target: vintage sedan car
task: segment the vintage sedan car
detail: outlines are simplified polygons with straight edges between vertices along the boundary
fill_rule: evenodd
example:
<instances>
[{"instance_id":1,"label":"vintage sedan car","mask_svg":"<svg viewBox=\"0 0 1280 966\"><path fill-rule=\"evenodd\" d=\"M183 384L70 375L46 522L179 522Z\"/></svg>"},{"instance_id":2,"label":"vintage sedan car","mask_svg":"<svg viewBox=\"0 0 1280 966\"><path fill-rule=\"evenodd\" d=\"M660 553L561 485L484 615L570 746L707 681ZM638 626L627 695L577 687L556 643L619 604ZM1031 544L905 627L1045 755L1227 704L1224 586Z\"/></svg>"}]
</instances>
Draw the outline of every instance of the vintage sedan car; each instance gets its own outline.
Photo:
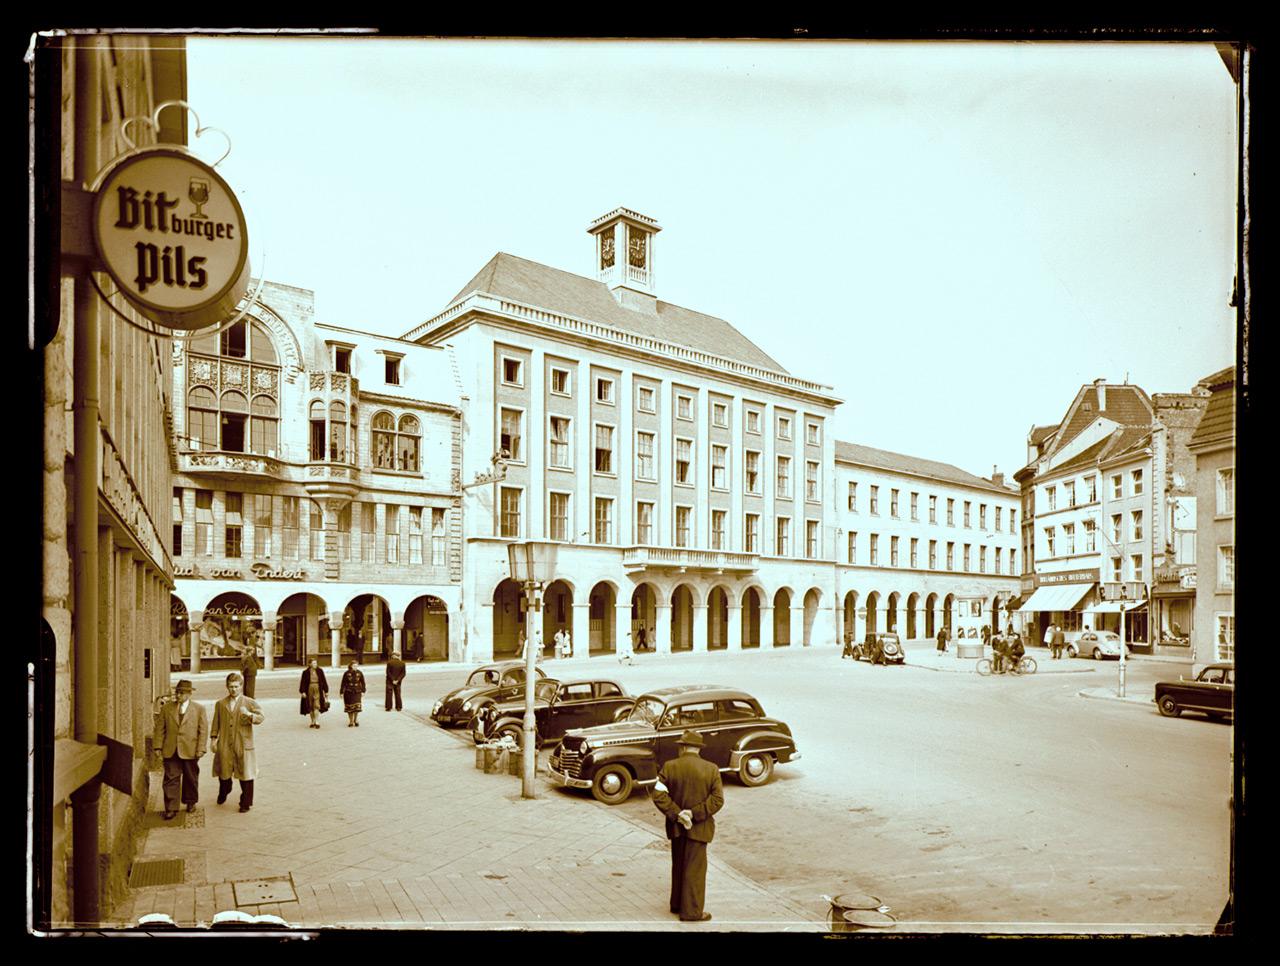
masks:
<instances>
[{"instance_id":1,"label":"vintage sedan car","mask_svg":"<svg viewBox=\"0 0 1280 966\"><path fill-rule=\"evenodd\" d=\"M610 805L626 801L636 785L652 785L662 764L678 755L677 741L687 729L700 733L705 743L700 755L749 786L763 785L771 779L775 765L801 758L787 724L766 715L757 700L739 689L711 685L688 685L648 691L637 699L616 723L567 732L553 753L548 766L551 783L566 787L589 789L597 800Z\"/></svg>"},{"instance_id":2,"label":"vintage sedan car","mask_svg":"<svg viewBox=\"0 0 1280 966\"><path fill-rule=\"evenodd\" d=\"M1082 655L1090 656L1097 661L1106 658L1120 659L1122 642L1119 635L1110 631L1101 631L1087 630L1082 632L1066 645L1066 654L1072 658ZM1125 652L1127 656L1130 652L1126 645Z\"/></svg>"},{"instance_id":3,"label":"vintage sedan car","mask_svg":"<svg viewBox=\"0 0 1280 966\"><path fill-rule=\"evenodd\" d=\"M858 660L866 660L873 664L905 664L905 654L898 633L872 632L867 634L863 642L859 644L853 644L849 650L849 655Z\"/></svg>"},{"instance_id":4,"label":"vintage sedan car","mask_svg":"<svg viewBox=\"0 0 1280 966\"><path fill-rule=\"evenodd\" d=\"M535 744L559 741L568 730L613 722L620 711L630 708L635 700L618 682L610 679L585 679L563 680L545 678L535 683ZM525 702L523 693L506 702L485 701L476 709L472 727L473 736L477 744L511 735L519 744L523 737Z\"/></svg>"},{"instance_id":5,"label":"vintage sedan car","mask_svg":"<svg viewBox=\"0 0 1280 966\"><path fill-rule=\"evenodd\" d=\"M1233 716L1234 682L1234 665L1215 664L1204 667L1194 680L1181 679L1177 682L1159 682L1155 684L1154 698L1157 708L1162 715L1174 717L1179 716L1184 710L1201 712L1215 719Z\"/></svg>"},{"instance_id":6,"label":"vintage sedan car","mask_svg":"<svg viewBox=\"0 0 1280 966\"><path fill-rule=\"evenodd\" d=\"M509 701L519 694L522 698L527 666L521 661L505 661L485 665L472 672L464 686L451 692L434 704L430 715L440 726L470 725L476 709L484 701ZM535 667L537 679L545 678L545 672Z\"/></svg>"}]
</instances>

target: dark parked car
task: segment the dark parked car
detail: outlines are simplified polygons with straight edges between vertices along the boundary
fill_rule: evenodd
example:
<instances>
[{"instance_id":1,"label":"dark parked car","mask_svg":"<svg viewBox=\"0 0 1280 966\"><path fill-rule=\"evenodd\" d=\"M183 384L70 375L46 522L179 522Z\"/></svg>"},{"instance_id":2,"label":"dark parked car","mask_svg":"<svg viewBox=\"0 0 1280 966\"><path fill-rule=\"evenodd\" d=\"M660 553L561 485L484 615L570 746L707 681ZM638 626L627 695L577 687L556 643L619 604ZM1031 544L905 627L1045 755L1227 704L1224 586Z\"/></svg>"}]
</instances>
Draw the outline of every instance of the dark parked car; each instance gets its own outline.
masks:
<instances>
[{"instance_id":1,"label":"dark parked car","mask_svg":"<svg viewBox=\"0 0 1280 966\"><path fill-rule=\"evenodd\" d=\"M854 644L849 650L849 655L858 660L867 660L874 664L905 664L905 654L898 635L894 633L880 632L872 632L867 634L862 644Z\"/></svg>"},{"instance_id":2,"label":"dark parked car","mask_svg":"<svg viewBox=\"0 0 1280 966\"><path fill-rule=\"evenodd\" d=\"M485 665L474 671L463 686L451 692L434 704L431 713L431 718L444 727L455 725L469 725L479 704L488 701L506 701L523 694L527 666L521 661L507 661ZM535 667L536 676L540 679L545 677L545 672Z\"/></svg>"},{"instance_id":3,"label":"dark parked car","mask_svg":"<svg viewBox=\"0 0 1280 966\"><path fill-rule=\"evenodd\" d=\"M606 679L589 679L561 680L545 678L535 683L535 740L537 744L559 740L569 730L613 722L620 711L630 708L634 700L617 681ZM523 693L506 702L483 701L475 712L472 730L477 743L510 734L519 745L523 736L525 702Z\"/></svg>"},{"instance_id":4,"label":"dark parked car","mask_svg":"<svg viewBox=\"0 0 1280 966\"><path fill-rule=\"evenodd\" d=\"M662 764L678 754L676 742L686 730L694 730L704 738L702 757L716 764L722 772L732 772L747 786L764 785L772 777L774 766L800 758L788 725L766 715L757 701L742 690L713 685L690 685L654 690L641 695L616 723L568 732L552 754L548 768L553 784L590 790L604 804L619 804L629 797L635 785L652 785Z\"/></svg>"},{"instance_id":5,"label":"dark parked car","mask_svg":"<svg viewBox=\"0 0 1280 966\"><path fill-rule=\"evenodd\" d=\"M1216 664L1204 667L1195 679L1190 681L1183 679L1177 682L1159 682L1155 684L1154 700L1161 715L1177 717L1183 710L1203 712L1210 717L1217 719L1233 715L1234 681L1234 669L1232 665Z\"/></svg>"}]
</instances>

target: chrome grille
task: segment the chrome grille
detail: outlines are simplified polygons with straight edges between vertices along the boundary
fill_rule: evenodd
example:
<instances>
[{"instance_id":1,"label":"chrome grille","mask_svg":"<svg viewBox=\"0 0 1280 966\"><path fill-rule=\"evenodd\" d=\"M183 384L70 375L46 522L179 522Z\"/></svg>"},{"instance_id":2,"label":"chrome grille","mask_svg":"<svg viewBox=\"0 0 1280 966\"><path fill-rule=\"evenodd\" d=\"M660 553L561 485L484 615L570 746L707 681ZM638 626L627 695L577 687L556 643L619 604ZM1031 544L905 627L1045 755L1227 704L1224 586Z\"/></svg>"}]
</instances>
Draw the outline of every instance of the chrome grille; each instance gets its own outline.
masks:
<instances>
[{"instance_id":1,"label":"chrome grille","mask_svg":"<svg viewBox=\"0 0 1280 966\"><path fill-rule=\"evenodd\" d=\"M569 749L562 745L559 751L559 770L564 774L573 778L580 777L581 760L582 756L579 751Z\"/></svg>"}]
</instances>

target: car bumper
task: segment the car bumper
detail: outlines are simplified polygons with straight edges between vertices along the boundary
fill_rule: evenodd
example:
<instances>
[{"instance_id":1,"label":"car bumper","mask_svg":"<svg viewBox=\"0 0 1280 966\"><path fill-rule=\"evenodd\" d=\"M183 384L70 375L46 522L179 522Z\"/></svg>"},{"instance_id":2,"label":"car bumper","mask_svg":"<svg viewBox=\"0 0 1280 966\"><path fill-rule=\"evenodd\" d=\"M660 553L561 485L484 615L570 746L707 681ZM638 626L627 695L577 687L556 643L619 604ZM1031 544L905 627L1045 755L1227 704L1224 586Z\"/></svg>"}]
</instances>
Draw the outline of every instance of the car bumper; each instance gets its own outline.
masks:
<instances>
[{"instance_id":1,"label":"car bumper","mask_svg":"<svg viewBox=\"0 0 1280 966\"><path fill-rule=\"evenodd\" d=\"M557 770L553 767L549 767L548 772L549 781L554 785L562 787L568 787L584 789L589 789L593 787L593 781L575 778Z\"/></svg>"}]
</instances>

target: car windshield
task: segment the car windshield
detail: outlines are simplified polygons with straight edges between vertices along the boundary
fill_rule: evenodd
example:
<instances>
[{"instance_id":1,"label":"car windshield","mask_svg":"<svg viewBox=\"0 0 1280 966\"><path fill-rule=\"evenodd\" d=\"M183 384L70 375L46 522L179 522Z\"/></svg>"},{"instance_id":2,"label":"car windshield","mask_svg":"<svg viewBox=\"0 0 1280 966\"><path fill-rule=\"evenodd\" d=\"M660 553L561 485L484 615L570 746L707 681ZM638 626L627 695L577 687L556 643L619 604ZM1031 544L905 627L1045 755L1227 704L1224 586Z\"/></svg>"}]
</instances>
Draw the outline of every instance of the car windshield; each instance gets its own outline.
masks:
<instances>
[{"instance_id":1,"label":"car windshield","mask_svg":"<svg viewBox=\"0 0 1280 966\"><path fill-rule=\"evenodd\" d=\"M558 682L550 679L543 679L535 682L535 698L538 700L550 701L555 694L558 686Z\"/></svg>"},{"instance_id":2,"label":"car windshield","mask_svg":"<svg viewBox=\"0 0 1280 966\"><path fill-rule=\"evenodd\" d=\"M490 668L488 669L480 669L472 673L467 682L467 687L478 687L488 685L497 685L499 678L499 673L496 669Z\"/></svg>"},{"instance_id":3,"label":"car windshield","mask_svg":"<svg viewBox=\"0 0 1280 966\"><path fill-rule=\"evenodd\" d=\"M628 714L625 720L649 724L654 724L659 720L665 707L665 703L656 697L646 696L637 700Z\"/></svg>"}]
</instances>

